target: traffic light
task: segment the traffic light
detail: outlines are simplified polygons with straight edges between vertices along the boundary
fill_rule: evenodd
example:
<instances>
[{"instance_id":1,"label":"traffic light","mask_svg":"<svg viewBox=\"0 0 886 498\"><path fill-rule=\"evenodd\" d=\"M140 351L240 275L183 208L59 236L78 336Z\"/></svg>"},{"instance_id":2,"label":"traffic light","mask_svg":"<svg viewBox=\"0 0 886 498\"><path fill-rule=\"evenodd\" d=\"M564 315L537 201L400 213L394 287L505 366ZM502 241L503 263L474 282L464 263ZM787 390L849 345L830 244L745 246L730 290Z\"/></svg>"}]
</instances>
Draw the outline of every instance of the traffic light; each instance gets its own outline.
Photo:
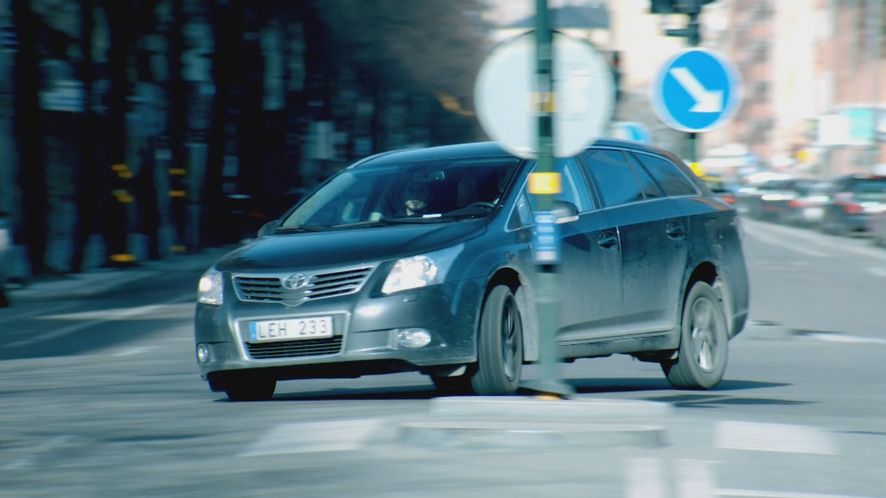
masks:
<instances>
[{"instance_id":1,"label":"traffic light","mask_svg":"<svg viewBox=\"0 0 886 498\"><path fill-rule=\"evenodd\" d=\"M704 5L709 4L715 0L651 0L650 12L654 14L687 14L698 13Z\"/></svg>"},{"instance_id":2,"label":"traffic light","mask_svg":"<svg viewBox=\"0 0 886 498\"><path fill-rule=\"evenodd\" d=\"M611 54L610 65L612 72L613 80L615 88L615 101L617 105L620 101L622 96L621 81L622 77L621 54L619 51L612 51Z\"/></svg>"},{"instance_id":3,"label":"traffic light","mask_svg":"<svg viewBox=\"0 0 886 498\"><path fill-rule=\"evenodd\" d=\"M650 13L655 14L667 14L676 13L679 12L675 10L675 0L651 0Z\"/></svg>"}]
</instances>

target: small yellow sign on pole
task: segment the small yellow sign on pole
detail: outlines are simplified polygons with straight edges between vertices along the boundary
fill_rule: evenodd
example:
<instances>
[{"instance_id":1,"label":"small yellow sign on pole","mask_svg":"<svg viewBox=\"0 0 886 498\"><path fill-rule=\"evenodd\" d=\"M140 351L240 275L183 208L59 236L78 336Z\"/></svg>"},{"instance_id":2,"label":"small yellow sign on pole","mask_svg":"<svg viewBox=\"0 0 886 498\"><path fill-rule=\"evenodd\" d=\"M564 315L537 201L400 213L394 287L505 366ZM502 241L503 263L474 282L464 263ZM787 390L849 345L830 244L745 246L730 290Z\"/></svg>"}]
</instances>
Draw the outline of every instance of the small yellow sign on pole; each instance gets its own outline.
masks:
<instances>
[{"instance_id":1,"label":"small yellow sign on pole","mask_svg":"<svg viewBox=\"0 0 886 498\"><path fill-rule=\"evenodd\" d=\"M560 173L554 172L534 172L529 175L528 189L530 194L543 195L553 195L561 193L562 189L562 185Z\"/></svg>"}]
</instances>

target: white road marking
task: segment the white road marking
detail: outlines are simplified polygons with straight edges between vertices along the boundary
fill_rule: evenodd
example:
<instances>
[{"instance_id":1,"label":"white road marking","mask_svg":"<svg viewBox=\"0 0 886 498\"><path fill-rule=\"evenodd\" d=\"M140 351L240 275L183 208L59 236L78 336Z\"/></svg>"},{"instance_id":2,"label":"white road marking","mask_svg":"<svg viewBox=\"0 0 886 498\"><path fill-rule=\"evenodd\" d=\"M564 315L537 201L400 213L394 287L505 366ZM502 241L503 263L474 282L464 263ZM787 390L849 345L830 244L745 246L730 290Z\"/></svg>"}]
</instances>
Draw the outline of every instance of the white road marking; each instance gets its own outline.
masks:
<instances>
[{"instance_id":1,"label":"white road marking","mask_svg":"<svg viewBox=\"0 0 886 498\"><path fill-rule=\"evenodd\" d=\"M13 322L19 322L36 315L43 315L57 311L65 308L69 308L75 306L71 303L63 303L52 306L42 306L37 309L25 312L18 313L11 315L6 319L0 321L0 323Z\"/></svg>"},{"instance_id":2,"label":"white road marking","mask_svg":"<svg viewBox=\"0 0 886 498\"><path fill-rule=\"evenodd\" d=\"M775 424L729 421L722 421L715 424L714 444L716 448L722 449L826 455L836 455L840 453L835 440L832 436L823 430L816 427L787 424Z\"/></svg>"},{"instance_id":3,"label":"white road marking","mask_svg":"<svg viewBox=\"0 0 886 498\"><path fill-rule=\"evenodd\" d=\"M745 224L745 229L743 233L752 236L761 235L760 231L768 231L770 241L774 237L793 237L805 240L822 248L834 250L837 255L844 255L848 252L886 261L886 251L873 247L865 247L856 245L855 240L845 237L828 235L801 229L743 220ZM785 246L791 245L785 241ZM749 229L752 225L753 231Z\"/></svg>"},{"instance_id":4,"label":"white road marking","mask_svg":"<svg viewBox=\"0 0 886 498\"><path fill-rule=\"evenodd\" d=\"M371 419L361 420L341 420L335 421L295 423L279 425L269 430L259 439L238 455L241 457L247 457L314 452L349 451L358 450L366 444L379 429L390 424L383 420Z\"/></svg>"},{"instance_id":5,"label":"white road marking","mask_svg":"<svg viewBox=\"0 0 886 498\"><path fill-rule=\"evenodd\" d=\"M655 458L644 457L642 458L633 458L628 461L626 473L625 491L624 498L665 498L669 495L665 479L665 473L661 459Z\"/></svg>"},{"instance_id":6,"label":"white road marking","mask_svg":"<svg viewBox=\"0 0 886 498\"><path fill-rule=\"evenodd\" d=\"M800 492L784 492L776 491L754 490L731 489L725 488L716 490L717 495L723 497L756 498L876 498L874 497L868 497L844 495L823 494Z\"/></svg>"},{"instance_id":7,"label":"white road marking","mask_svg":"<svg viewBox=\"0 0 886 498\"><path fill-rule=\"evenodd\" d=\"M153 350L158 349L158 346L138 346L125 349L112 354L113 357L128 357L137 355Z\"/></svg>"},{"instance_id":8,"label":"white road marking","mask_svg":"<svg viewBox=\"0 0 886 498\"><path fill-rule=\"evenodd\" d=\"M101 310L87 311L50 315L41 317L42 319L53 320L117 320L126 319L135 316L150 315L162 310L167 313L171 311L193 311L194 305L193 301L188 303L161 304L157 304L134 307Z\"/></svg>"},{"instance_id":9,"label":"white road marking","mask_svg":"<svg viewBox=\"0 0 886 498\"><path fill-rule=\"evenodd\" d=\"M715 484L714 473L712 467L712 462L699 460L682 460L678 461L676 488L677 486L677 496L681 498L713 498L715 495Z\"/></svg>"},{"instance_id":10,"label":"white road marking","mask_svg":"<svg viewBox=\"0 0 886 498\"><path fill-rule=\"evenodd\" d=\"M60 446L73 439L72 435L62 435L53 437L42 444L32 449L29 453L18 458L7 464L2 468L5 470L16 470L31 467L37 464L37 459L42 455L50 452Z\"/></svg>"},{"instance_id":11,"label":"white road marking","mask_svg":"<svg viewBox=\"0 0 886 498\"><path fill-rule=\"evenodd\" d=\"M830 254L798 245L795 243L789 242L773 236L761 233L758 231L745 231L747 235L767 244L774 245L796 252L810 256L817 257L825 257L830 256Z\"/></svg>"},{"instance_id":12,"label":"white road marking","mask_svg":"<svg viewBox=\"0 0 886 498\"><path fill-rule=\"evenodd\" d=\"M886 339L877 337L870 337L846 335L822 332L820 333L807 333L800 335L800 337L825 342L857 344L886 344Z\"/></svg>"},{"instance_id":13,"label":"white road marking","mask_svg":"<svg viewBox=\"0 0 886 498\"><path fill-rule=\"evenodd\" d=\"M119 310L114 310L107 314L95 317L90 321L72 324L68 326L53 330L53 331L27 339L3 344L0 347L9 348L21 347L44 341L51 340L78 332L85 329L93 327L105 322L119 321L138 316L151 313L171 304L177 303L193 295L189 293L180 295L176 297L157 304L132 308L128 308Z\"/></svg>"}]
</instances>

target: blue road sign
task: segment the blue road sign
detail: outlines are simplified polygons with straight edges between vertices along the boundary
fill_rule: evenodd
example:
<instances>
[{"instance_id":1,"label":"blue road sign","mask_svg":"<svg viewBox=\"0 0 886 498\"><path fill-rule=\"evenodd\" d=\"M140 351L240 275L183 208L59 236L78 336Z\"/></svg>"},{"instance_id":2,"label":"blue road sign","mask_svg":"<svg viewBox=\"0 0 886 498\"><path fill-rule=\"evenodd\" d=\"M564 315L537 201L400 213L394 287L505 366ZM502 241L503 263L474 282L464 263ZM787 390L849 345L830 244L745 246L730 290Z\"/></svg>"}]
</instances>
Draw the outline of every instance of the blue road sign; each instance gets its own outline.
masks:
<instances>
[{"instance_id":1,"label":"blue road sign","mask_svg":"<svg viewBox=\"0 0 886 498\"><path fill-rule=\"evenodd\" d=\"M665 124L675 129L688 132L704 132L722 124L732 117L740 104L741 96L741 84L739 74L731 63L722 56L710 50L699 48L693 48L682 51L662 66L651 88L651 99L654 111Z\"/></svg>"}]
</instances>

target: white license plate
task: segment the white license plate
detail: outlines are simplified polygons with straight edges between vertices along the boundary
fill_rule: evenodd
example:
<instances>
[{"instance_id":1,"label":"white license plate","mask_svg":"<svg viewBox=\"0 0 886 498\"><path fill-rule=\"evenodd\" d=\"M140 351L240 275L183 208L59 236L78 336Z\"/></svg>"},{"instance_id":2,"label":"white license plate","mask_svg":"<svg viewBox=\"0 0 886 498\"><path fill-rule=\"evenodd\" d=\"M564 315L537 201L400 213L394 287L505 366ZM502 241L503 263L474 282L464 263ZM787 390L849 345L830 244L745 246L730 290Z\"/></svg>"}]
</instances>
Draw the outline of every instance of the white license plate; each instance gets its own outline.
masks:
<instances>
[{"instance_id":1,"label":"white license plate","mask_svg":"<svg viewBox=\"0 0 886 498\"><path fill-rule=\"evenodd\" d=\"M332 317L327 316L305 318L258 321L249 322L249 342L257 342L326 338L333 336L333 326Z\"/></svg>"}]
</instances>

